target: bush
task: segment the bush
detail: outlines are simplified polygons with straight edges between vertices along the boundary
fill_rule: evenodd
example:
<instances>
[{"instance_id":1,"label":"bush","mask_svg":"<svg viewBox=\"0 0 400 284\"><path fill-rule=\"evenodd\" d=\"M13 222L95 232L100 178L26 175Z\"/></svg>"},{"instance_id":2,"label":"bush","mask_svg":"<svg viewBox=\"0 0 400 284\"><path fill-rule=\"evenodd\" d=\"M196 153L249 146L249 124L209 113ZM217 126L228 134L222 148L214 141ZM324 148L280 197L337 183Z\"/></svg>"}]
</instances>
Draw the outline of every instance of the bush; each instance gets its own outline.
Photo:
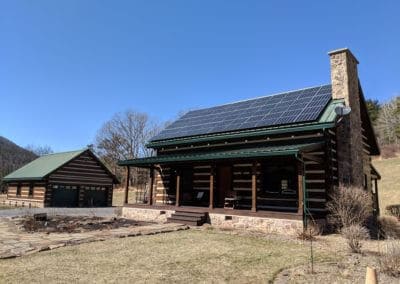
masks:
<instances>
[{"instance_id":1,"label":"bush","mask_svg":"<svg viewBox=\"0 0 400 284\"><path fill-rule=\"evenodd\" d=\"M369 238L369 234L367 229L359 224L354 224L356 225L351 225L347 227L343 227L341 231L342 235L346 238L348 244L352 252L357 253L361 253L361 249L362 245L361 241Z\"/></svg>"},{"instance_id":2,"label":"bush","mask_svg":"<svg viewBox=\"0 0 400 284\"><path fill-rule=\"evenodd\" d=\"M397 205L390 205L386 207L386 210L390 215L395 217L399 219L400 221L400 204L395 204Z\"/></svg>"},{"instance_id":3,"label":"bush","mask_svg":"<svg viewBox=\"0 0 400 284\"><path fill-rule=\"evenodd\" d=\"M396 277L400 277L400 242L398 241L391 241L386 244L386 249L385 253L381 256L380 261L380 265L382 272L391 276Z\"/></svg>"},{"instance_id":4,"label":"bush","mask_svg":"<svg viewBox=\"0 0 400 284\"><path fill-rule=\"evenodd\" d=\"M379 229L380 235L384 237L385 238L396 239L400 239L400 223L396 217L390 216L383 216L378 218Z\"/></svg>"},{"instance_id":5,"label":"bush","mask_svg":"<svg viewBox=\"0 0 400 284\"><path fill-rule=\"evenodd\" d=\"M330 196L331 200L327 204L327 208L330 212L339 222L339 227L349 227L352 225L363 225L372 214L372 200L368 193L363 189L356 187L341 187Z\"/></svg>"}]
</instances>

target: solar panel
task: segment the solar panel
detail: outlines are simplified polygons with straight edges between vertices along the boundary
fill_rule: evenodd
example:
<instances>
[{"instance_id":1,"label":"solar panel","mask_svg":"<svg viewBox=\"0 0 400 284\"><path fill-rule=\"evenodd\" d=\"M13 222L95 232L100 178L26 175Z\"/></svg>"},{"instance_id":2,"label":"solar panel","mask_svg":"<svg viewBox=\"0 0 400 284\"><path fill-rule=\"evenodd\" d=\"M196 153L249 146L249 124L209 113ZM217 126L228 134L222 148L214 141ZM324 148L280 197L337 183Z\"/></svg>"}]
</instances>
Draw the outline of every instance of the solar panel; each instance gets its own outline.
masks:
<instances>
[{"instance_id":1,"label":"solar panel","mask_svg":"<svg viewBox=\"0 0 400 284\"><path fill-rule=\"evenodd\" d=\"M189 112L171 124L158 135L152 138L151 141L206 134L265 127L304 122L309 122L317 120L331 99L331 85L325 85L316 87L248 100Z\"/></svg>"}]
</instances>

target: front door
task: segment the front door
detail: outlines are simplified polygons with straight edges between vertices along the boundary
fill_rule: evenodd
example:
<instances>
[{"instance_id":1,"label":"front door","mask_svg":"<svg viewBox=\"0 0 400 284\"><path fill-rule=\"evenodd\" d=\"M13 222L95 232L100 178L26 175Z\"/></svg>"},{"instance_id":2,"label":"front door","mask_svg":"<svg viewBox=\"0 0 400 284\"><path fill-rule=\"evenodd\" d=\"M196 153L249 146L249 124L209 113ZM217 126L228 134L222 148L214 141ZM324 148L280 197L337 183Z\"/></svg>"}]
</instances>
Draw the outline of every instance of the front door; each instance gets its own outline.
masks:
<instances>
[{"instance_id":1,"label":"front door","mask_svg":"<svg viewBox=\"0 0 400 284\"><path fill-rule=\"evenodd\" d=\"M232 167L228 165L222 165L217 167L217 171L216 198L216 207L222 207L224 206L225 198L226 194L230 192L232 189Z\"/></svg>"}]
</instances>

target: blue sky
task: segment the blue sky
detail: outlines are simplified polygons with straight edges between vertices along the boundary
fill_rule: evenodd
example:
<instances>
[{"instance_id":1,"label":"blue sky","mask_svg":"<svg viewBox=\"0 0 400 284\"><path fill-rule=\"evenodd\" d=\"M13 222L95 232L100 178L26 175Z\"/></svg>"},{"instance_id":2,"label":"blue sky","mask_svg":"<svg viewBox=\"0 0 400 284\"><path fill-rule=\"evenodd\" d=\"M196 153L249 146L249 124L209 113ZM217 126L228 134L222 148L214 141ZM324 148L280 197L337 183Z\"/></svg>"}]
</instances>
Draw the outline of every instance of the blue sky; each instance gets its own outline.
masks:
<instances>
[{"instance_id":1,"label":"blue sky","mask_svg":"<svg viewBox=\"0 0 400 284\"><path fill-rule=\"evenodd\" d=\"M366 97L384 101L400 92L400 36L400 1L187 1L92 1L88 0L28 1L0 1L0 134L23 146L28 144L49 145L56 151L81 148L93 142L96 132L114 113L130 109L148 113L152 118L163 121L175 118L178 112L194 108L205 107L278 92L328 83L330 79L328 51L348 46L360 61L359 74Z\"/></svg>"}]
</instances>

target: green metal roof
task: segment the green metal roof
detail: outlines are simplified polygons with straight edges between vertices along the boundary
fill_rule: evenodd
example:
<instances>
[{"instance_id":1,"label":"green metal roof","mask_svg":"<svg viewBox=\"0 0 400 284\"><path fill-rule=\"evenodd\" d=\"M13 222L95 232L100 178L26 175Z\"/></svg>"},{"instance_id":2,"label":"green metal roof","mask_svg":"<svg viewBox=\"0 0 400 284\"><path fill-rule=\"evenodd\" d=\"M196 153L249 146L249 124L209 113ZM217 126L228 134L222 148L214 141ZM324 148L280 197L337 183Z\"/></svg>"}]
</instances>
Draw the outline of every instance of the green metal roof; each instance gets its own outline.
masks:
<instances>
[{"instance_id":1,"label":"green metal roof","mask_svg":"<svg viewBox=\"0 0 400 284\"><path fill-rule=\"evenodd\" d=\"M247 130L220 133L187 137L156 141L148 143L146 146L152 148L158 148L166 146L188 144L202 142L208 142L228 139L252 137L263 135L270 135L274 134L295 132L319 129L330 128L334 127L337 116L334 110L340 104L344 103L344 99L334 99L336 100L331 100L321 115L317 122L303 123L299 123L279 126L264 128L259 128Z\"/></svg>"},{"instance_id":2,"label":"green metal roof","mask_svg":"<svg viewBox=\"0 0 400 284\"><path fill-rule=\"evenodd\" d=\"M134 166L143 167L150 166L154 164L173 163L181 162L204 161L228 159L241 158L272 157L270 156L283 156L294 155L301 151L321 145L320 143L309 143L307 144L298 144L279 146L274 146L258 148L250 148L234 150L215 151L211 152L173 155L165 155L154 157L142 158L120 161L119 161L118 165L123 166Z\"/></svg>"},{"instance_id":3,"label":"green metal roof","mask_svg":"<svg viewBox=\"0 0 400 284\"><path fill-rule=\"evenodd\" d=\"M4 177L3 181L33 180L41 180L49 174L71 160L86 151L88 149L82 149L82 150L66 152L51 154L42 156L38 158L17 170Z\"/></svg>"}]
</instances>

